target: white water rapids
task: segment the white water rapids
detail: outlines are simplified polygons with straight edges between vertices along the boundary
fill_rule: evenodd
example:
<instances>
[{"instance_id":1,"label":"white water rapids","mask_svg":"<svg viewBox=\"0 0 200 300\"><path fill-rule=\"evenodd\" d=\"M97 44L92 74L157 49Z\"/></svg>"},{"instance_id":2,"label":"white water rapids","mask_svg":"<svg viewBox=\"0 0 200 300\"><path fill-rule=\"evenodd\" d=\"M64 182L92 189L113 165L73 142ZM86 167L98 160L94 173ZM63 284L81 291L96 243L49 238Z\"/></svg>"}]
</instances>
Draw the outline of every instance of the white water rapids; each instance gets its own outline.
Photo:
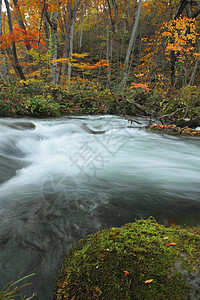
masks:
<instances>
[{"instance_id":1,"label":"white water rapids","mask_svg":"<svg viewBox=\"0 0 200 300\"><path fill-rule=\"evenodd\" d=\"M0 287L10 281L32 273L37 274L26 281L34 283L25 290L29 298L33 292L37 295L34 299L44 300L51 299L54 288L56 276L64 256L74 242L87 235L102 228L108 228L112 226L120 226L128 222L132 222L137 218L153 216L161 223L168 225L172 222L178 224L195 225L200 224L200 138L173 136L153 133L143 128L132 128L139 125L135 123L131 125L126 119L113 116L84 116L80 117L65 117L57 119L23 119L17 120L0 118ZM26 129L10 126L17 122L32 122L36 125L36 129ZM138 119L145 125L145 119Z\"/></svg>"}]
</instances>

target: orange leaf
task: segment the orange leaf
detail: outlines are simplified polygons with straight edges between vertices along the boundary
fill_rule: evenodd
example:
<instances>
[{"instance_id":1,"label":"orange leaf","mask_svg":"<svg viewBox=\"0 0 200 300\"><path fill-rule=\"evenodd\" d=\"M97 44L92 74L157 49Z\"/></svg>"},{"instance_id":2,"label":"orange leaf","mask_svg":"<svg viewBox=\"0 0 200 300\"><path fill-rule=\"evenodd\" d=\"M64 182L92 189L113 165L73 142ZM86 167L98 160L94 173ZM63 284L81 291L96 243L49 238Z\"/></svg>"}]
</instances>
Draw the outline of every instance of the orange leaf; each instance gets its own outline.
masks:
<instances>
[{"instance_id":1,"label":"orange leaf","mask_svg":"<svg viewBox=\"0 0 200 300\"><path fill-rule=\"evenodd\" d=\"M123 271L126 278L127 275L129 275L129 272L127 271Z\"/></svg>"},{"instance_id":2,"label":"orange leaf","mask_svg":"<svg viewBox=\"0 0 200 300\"><path fill-rule=\"evenodd\" d=\"M172 246L176 246L176 243L170 243L168 244L164 245L168 247Z\"/></svg>"},{"instance_id":3,"label":"orange leaf","mask_svg":"<svg viewBox=\"0 0 200 300\"><path fill-rule=\"evenodd\" d=\"M128 89L137 88L143 88L144 90L148 91L151 89L149 89L147 84L143 84L139 83L137 84L133 82L132 81L130 88Z\"/></svg>"}]
</instances>

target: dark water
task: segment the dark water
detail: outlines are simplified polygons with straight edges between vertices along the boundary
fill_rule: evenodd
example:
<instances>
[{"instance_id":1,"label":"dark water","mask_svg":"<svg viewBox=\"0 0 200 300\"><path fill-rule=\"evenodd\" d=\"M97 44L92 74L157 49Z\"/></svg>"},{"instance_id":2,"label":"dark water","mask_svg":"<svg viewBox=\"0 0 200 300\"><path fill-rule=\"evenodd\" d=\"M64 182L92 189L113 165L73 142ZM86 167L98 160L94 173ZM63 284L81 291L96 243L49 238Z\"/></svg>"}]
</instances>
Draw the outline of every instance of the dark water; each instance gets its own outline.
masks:
<instances>
[{"instance_id":1,"label":"dark water","mask_svg":"<svg viewBox=\"0 0 200 300\"><path fill-rule=\"evenodd\" d=\"M153 134L143 128L131 128L127 121L122 118L110 116L92 116L90 117L64 118L49 120L32 120L36 125L35 130L23 130L11 127L13 119L0 119L0 287L6 283L31 273L37 274L29 280L34 284L26 289L27 297L36 294L35 299L43 300L50 299L54 288L56 275L59 269L62 259L74 242L92 232L113 226L120 226L128 222L132 222L137 218L153 216L160 222L167 225L173 222L178 224L195 225L200 224L200 139Z\"/></svg>"}]
</instances>

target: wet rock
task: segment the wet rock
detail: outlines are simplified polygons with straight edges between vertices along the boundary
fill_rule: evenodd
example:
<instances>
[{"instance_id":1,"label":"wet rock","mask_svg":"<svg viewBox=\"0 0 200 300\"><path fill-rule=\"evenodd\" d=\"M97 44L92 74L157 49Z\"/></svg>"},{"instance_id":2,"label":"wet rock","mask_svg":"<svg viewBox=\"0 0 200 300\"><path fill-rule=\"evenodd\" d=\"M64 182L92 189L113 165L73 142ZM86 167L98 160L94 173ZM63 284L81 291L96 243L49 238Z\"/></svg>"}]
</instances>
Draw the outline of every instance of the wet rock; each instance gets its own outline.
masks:
<instances>
[{"instance_id":1,"label":"wet rock","mask_svg":"<svg viewBox=\"0 0 200 300\"><path fill-rule=\"evenodd\" d=\"M12 128L23 130L30 129L35 129L35 124L30 122L14 122L6 125Z\"/></svg>"}]
</instances>

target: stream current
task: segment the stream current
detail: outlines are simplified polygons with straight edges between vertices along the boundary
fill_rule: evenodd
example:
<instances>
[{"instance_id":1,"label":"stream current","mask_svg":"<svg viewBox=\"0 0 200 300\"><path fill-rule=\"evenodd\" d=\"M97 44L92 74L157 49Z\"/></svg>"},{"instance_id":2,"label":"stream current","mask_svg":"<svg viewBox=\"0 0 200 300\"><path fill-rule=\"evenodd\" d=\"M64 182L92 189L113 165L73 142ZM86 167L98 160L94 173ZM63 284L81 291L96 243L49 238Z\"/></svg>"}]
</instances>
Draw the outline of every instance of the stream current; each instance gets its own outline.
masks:
<instances>
[{"instance_id":1,"label":"stream current","mask_svg":"<svg viewBox=\"0 0 200 300\"><path fill-rule=\"evenodd\" d=\"M113 116L81 116L79 117L65 117L57 119L23 119L17 120L6 118L0 118L0 288L9 281L14 281L28 274L36 273L26 281L33 284L25 289L28 298L35 292L34 299L45 300L51 299L55 284L56 276L66 253L76 241L97 230L114 226L120 226L128 222L132 222L136 219L154 216L158 222L167 225L173 223L191 225L200 225L200 138L173 136L151 132L142 127L149 122L142 118L136 119L142 123L141 129L137 123L130 124L126 119ZM32 122L36 125L35 129L23 129L11 125L17 122Z\"/></svg>"}]
</instances>

